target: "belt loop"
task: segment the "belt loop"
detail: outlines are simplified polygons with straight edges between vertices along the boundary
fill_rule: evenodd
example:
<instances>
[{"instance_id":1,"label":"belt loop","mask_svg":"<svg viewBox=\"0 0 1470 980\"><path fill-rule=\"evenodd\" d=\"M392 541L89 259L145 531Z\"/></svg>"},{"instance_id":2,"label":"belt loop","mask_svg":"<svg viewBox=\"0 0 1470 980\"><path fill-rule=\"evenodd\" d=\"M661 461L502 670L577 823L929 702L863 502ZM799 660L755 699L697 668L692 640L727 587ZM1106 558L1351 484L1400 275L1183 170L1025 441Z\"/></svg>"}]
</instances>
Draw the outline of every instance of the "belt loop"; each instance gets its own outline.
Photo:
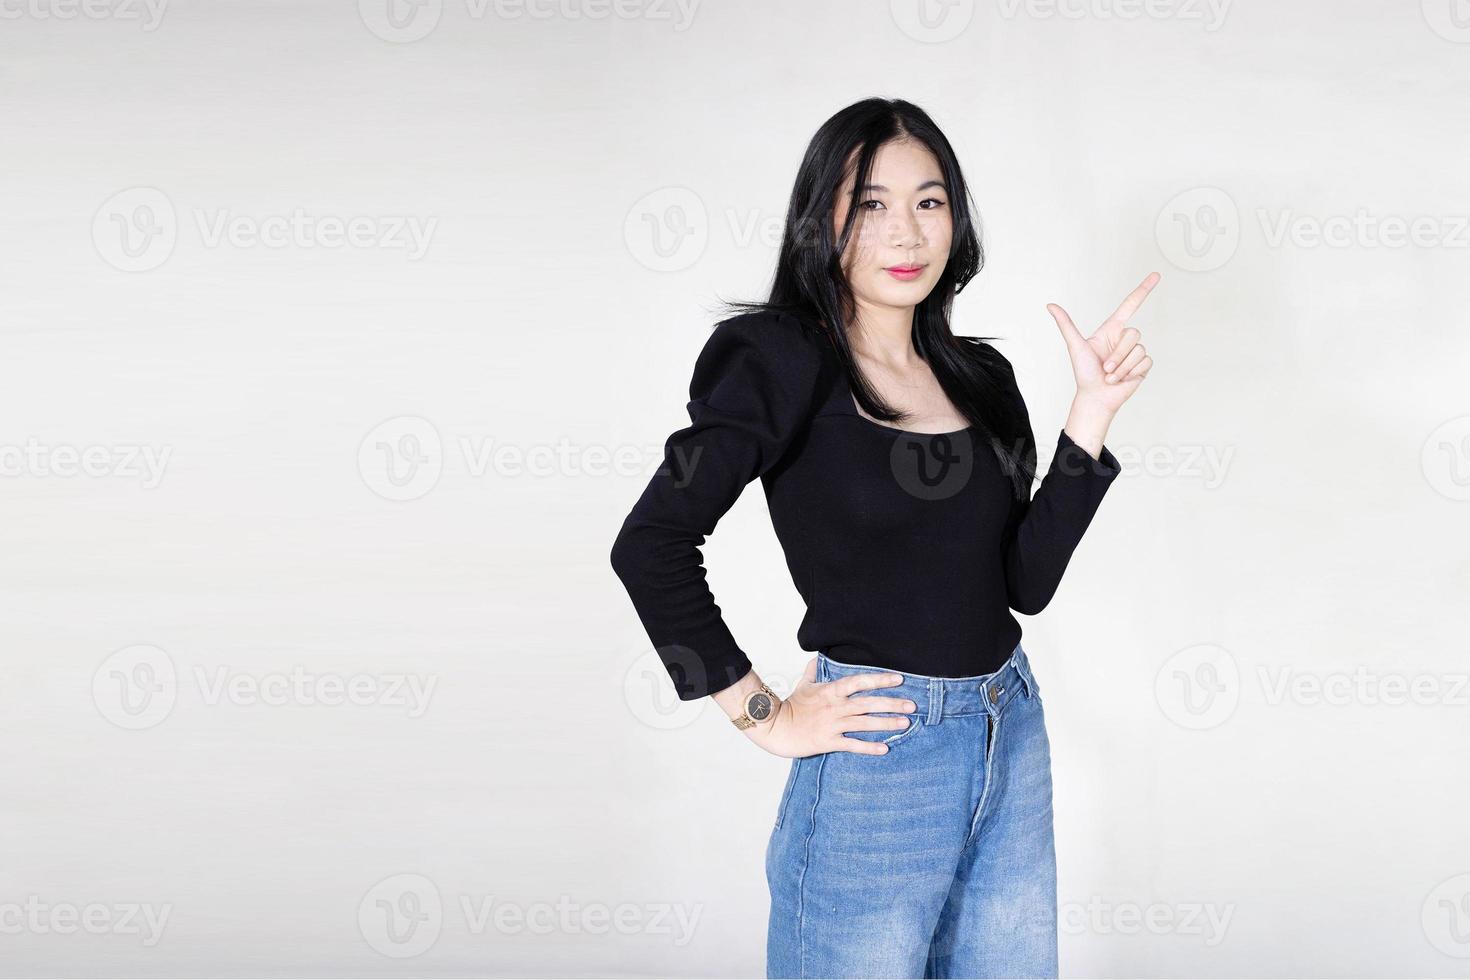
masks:
<instances>
[{"instance_id":1,"label":"belt loop","mask_svg":"<svg viewBox=\"0 0 1470 980\"><path fill-rule=\"evenodd\" d=\"M1034 696L1035 682L1031 674L1028 661L1023 651L1018 646L1013 656L1016 669L1024 684L1028 699Z\"/></svg>"},{"instance_id":2,"label":"belt loop","mask_svg":"<svg viewBox=\"0 0 1470 980\"><path fill-rule=\"evenodd\" d=\"M938 724L942 716L943 704L943 685L941 680L937 678L929 678L928 714L926 720L927 724Z\"/></svg>"}]
</instances>

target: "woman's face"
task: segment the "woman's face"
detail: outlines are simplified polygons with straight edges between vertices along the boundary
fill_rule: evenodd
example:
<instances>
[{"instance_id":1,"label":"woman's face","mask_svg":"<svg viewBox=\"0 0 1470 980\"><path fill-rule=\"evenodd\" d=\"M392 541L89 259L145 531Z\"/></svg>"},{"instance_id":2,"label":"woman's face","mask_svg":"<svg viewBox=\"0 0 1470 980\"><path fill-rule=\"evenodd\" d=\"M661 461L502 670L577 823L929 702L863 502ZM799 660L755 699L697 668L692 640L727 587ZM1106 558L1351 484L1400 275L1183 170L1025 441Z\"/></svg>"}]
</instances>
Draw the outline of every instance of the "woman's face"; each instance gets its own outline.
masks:
<instances>
[{"instance_id":1,"label":"woman's face","mask_svg":"<svg viewBox=\"0 0 1470 980\"><path fill-rule=\"evenodd\" d=\"M860 192L857 219L842 264L857 302L870 306L911 308L927 297L941 276L949 256L953 229L949 195L936 158L924 145L911 139L882 144L875 155L868 185ZM847 214L854 177L846 178L834 207L834 237L839 235Z\"/></svg>"}]
</instances>

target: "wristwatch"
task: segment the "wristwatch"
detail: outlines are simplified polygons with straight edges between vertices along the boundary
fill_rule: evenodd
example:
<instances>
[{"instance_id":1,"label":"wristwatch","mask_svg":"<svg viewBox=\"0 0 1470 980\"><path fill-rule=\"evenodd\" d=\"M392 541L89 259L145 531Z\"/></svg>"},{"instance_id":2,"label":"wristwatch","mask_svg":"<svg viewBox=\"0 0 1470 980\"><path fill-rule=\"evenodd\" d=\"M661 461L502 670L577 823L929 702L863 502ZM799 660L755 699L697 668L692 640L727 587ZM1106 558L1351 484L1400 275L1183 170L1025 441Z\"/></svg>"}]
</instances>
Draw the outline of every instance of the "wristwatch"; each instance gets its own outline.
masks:
<instances>
[{"instance_id":1,"label":"wristwatch","mask_svg":"<svg viewBox=\"0 0 1470 980\"><path fill-rule=\"evenodd\" d=\"M772 717L780 700L766 684L762 683L760 689L747 695L744 701L742 714L731 721L737 729L745 730Z\"/></svg>"}]
</instances>

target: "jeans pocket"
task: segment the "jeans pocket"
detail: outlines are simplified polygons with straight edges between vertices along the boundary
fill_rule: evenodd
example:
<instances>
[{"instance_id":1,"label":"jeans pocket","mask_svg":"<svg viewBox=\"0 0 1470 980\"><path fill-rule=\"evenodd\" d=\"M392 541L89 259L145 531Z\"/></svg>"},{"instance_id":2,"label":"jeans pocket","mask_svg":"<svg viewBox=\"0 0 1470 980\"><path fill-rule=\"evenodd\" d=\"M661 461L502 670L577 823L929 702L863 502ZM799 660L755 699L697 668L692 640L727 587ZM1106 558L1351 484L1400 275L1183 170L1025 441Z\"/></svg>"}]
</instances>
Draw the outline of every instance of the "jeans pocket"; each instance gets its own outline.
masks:
<instances>
[{"instance_id":1,"label":"jeans pocket","mask_svg":"<svg viewBox=\"0 0 1470 980\"><path fill-rule=\"evenodd\" d=\"M906 728L895 730L869 730L848 732L844 733L845 737L860 739L866 741L880 741L892 748L904 741L923 726L918 715L893 712L867 712L865 717L903 717L908 719L910 723Z\"/></svg>"},{"instance_id":2,"label":"jeans pocket","mask_svg":"<svg viewBox=\"0 0 1470 980\"><path fill-rule=\"evenodd\" d=\"M803 759L799 757L792 760L787 780L778 804L774 829L779 829L784 821L785 814L790 802L800 767Z\"/></svg>"}]
</instances>

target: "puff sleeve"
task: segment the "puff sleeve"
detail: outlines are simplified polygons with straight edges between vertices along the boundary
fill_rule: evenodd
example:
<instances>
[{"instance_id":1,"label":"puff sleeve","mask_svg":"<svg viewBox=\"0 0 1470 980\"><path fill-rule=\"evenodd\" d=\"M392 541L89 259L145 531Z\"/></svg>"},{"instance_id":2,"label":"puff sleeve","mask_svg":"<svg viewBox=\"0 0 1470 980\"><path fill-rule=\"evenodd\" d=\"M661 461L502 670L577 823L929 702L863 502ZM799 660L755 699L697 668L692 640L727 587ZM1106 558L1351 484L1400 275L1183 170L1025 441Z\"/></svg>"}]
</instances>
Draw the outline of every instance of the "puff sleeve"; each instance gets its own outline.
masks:
<instances>
[{"instance_id":1,"label":"puff sleeve","mask_svg":"<svg viewBox=\"0 0 1470 980\"><path fill-rule=\"evenodd\" d=\"M700 547L747 485L779 462L809 421L817 389L821 352L793 318L756 312L718 322L697 358L690 383L687 409L692 423L667 437L664 460L623 523L611 550L611 562L682 700L695 700L735 684L753 666L724 622L707 582Z\"/></svg>"},{"instance_id":2,"label":"puff sleeve","mask_svg":"<svg viewBox=\"0 0 1470 980\"><path fill-rule=\"evenodd\" d=\"M1120 464L1105 445L1096 460L1061 429L1047 474L1029 500L1014 505L1004 546L1004 567L1008 605L1017 612L1032 616L1043 610L1054 596L1068 564L1112 482L1121 471ZM1029 445L1034 447L1034 437L1019 389L1012 390L1025 422Z\"/></svg>"}]
</instances>

